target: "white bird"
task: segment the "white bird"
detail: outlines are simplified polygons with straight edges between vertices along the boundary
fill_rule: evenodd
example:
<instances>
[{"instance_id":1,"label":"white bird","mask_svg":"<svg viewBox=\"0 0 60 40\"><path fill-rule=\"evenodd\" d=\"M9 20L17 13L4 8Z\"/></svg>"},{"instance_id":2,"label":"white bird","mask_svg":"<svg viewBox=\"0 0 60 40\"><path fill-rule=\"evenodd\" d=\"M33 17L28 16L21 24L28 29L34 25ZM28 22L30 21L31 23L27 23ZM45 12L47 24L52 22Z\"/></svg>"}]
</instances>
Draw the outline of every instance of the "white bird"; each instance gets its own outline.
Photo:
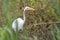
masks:
<instances>
[{"instance_id":1,"label":"white bird","mask_svg":"<svg viewBox=\"0 0 60 40\"><path fill-rule=\"evenodd\" d=\"M26 20L25 11L30 10L36 10L32 8L31 8L27 6L26 6L23 11L23 19L19 18L15 19L12 24L12 27L15 32L16 32L16 28L18 27L18 32L21 30L23 30L23 26ZM16 23L16 21L17 21L17 22Z\"/></svg>"}]
</instances>

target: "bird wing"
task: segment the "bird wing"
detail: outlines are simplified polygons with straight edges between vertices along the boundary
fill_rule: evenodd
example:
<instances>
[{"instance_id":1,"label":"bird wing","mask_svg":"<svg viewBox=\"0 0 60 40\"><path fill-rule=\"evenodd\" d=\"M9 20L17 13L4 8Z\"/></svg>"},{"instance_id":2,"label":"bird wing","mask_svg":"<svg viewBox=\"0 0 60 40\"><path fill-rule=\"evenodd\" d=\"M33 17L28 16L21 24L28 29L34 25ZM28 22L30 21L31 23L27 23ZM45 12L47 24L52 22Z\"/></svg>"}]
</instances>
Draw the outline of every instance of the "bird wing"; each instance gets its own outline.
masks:
<instances>
[{"instance_id":1,"label":"bird wing","mask_svg":"<svg viewBox=\"0 0 60 40\"><path fill-rule=\"evenodd\" d=\"M20 19L22 18L17 18L17 19L13 21L12 26L12 27L16 32L17 23L18 23L18 32L21 28L23 31L24 20ZM16 21L17 21L17 22L16 22Z\"/></svg>"}]
</instances>

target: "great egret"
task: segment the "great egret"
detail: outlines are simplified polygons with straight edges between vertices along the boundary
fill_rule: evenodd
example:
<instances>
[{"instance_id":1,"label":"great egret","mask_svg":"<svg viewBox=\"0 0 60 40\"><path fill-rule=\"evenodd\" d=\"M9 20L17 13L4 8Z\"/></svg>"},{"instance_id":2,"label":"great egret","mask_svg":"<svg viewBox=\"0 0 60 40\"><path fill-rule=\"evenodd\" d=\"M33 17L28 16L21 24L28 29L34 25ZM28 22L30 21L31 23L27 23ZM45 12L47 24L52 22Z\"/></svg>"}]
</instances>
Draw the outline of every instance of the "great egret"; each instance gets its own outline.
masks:
<instances>
[{"instance_id":1,"label":"great egret","mask_svg":"<svg viewBox=\"0 0 60 40\"><path fill-rule=\"evenodd\" d=\"M13 21L13 23L12 23L12 27L14 31L16 31L17 25L18 25L18 31L23 30L23 25L24 25L26 19L26 16L25 16L25 11L27 11L27 10L36 10L27 6L24 8L24 10L23 10L23 19L20 18L18 18ZM16 23L16 20L17 20L17 23ZM18 24L16 25L16 24Z\"/></svg>"}]
</instances>

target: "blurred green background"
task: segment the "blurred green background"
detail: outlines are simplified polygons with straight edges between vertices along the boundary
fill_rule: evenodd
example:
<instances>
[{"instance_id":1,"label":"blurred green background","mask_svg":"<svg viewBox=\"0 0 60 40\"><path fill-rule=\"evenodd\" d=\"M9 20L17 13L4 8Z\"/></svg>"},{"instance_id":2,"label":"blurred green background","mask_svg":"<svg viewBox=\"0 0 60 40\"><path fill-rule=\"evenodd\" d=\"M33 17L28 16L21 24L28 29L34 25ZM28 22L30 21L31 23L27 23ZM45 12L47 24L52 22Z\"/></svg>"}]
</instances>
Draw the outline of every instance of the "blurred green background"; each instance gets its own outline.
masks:
<instances>
[{"instance_id":1,"label":"blurred green background","mask_svg":"<svg viewBox=\"0 0 60 40\"><path fill-rule=\"evenodd\" d=\"M0 40L60 40L60 0L0 0ZM21 17L22 19L23 9L25 6L29 6L34 8L36 10L34 11L27 11L26 14L27 19L26 17L26 22L24 26L23 32L21 33L16 33L12 30L11 26L14 19L15 20L17 18Z\"/></svg>"}]
</instances>

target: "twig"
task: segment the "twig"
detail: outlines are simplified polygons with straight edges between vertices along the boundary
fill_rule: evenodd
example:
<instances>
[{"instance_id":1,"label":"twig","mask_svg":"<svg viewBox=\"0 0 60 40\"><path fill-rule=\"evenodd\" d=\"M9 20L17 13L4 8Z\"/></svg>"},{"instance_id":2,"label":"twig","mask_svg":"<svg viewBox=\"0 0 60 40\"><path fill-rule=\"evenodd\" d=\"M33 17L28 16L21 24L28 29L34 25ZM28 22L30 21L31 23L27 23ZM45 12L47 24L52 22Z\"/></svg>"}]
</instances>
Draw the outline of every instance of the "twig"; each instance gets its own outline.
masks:
<instances>
[{"instance_id":1,"label":"twig","mask_svg":"<svg viewBox=\"0 0 60 40\"><path fill-rule=\"evenodd\" d=\"M60 23L60 22L43 22L39 23L33 24L34 25L46 24L55 24Z\"/></svg>"}]
</instances>

